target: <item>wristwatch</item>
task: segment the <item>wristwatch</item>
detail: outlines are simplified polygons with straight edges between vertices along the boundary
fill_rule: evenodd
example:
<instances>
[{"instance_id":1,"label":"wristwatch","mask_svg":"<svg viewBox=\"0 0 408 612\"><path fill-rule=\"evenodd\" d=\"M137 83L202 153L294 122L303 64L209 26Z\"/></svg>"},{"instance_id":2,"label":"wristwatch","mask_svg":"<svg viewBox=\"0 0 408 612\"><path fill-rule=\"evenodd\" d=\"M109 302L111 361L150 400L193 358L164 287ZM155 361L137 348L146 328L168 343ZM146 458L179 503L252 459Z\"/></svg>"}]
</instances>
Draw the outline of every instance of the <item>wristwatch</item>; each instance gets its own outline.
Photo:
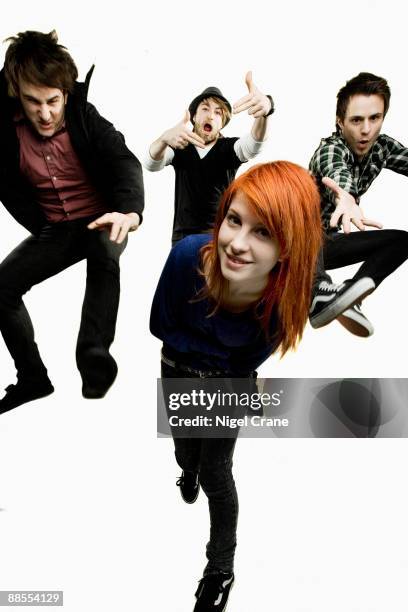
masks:
<instances>
[{"instance_id":1,"label":"wristwatch","mask_svg":"<svg viewBox=\"0 0 408 612\"><path fill-rule=\"evenodd\" d=\"M267 117L273 114L275 110L274 103L272 96L268 94L266 94L266 97L270 100L271 104L271 108L269 112L265 115L263 116L266 117Z\"/></svg>"}]
</instances>

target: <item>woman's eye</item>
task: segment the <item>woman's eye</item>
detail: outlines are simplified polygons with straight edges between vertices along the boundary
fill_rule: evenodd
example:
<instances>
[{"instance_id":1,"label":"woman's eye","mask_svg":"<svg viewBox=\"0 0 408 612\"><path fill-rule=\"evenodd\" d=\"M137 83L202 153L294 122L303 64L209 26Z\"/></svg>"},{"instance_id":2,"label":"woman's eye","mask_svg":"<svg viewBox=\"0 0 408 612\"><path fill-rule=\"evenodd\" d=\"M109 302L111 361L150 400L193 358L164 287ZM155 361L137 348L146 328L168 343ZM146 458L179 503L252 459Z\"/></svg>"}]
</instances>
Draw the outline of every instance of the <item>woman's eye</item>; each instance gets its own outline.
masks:
<instances>
[{"instance_id":1,"label":"woman's eye","mask_svg":"<svg viewBox=\"0 0 408 612\"><path fill-rule=\"evenodd\" d=\"M269 231L265 228L258 228L256 231L257 234L263 237L268 238L270 237L270 235Z\"/></svg>"},{"instance_id":2,"label":"woman's eye","mask_svg":"<svg viewBox=\"0 0 408 612\"><path fill-rule=\"evenodd\" d=\"M240 218L235 215L231 213L227 215L227 221L233 225L241 223L240 222Z\"/></svg>"}]
</instances>

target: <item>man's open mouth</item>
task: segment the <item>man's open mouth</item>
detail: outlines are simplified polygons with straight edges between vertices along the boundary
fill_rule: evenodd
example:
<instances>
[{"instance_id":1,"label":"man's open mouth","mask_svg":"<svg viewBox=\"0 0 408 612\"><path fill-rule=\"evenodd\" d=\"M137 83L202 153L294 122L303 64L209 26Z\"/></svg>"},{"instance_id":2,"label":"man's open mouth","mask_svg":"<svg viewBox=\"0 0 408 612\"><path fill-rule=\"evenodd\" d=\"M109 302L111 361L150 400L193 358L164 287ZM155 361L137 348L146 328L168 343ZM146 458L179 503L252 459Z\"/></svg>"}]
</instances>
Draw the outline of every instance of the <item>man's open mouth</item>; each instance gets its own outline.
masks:
<instances>
[{"instance_id":1,"label":"man's open mouth","mask_svg":"<svg viewBox=\"0 0 408 612\"><path fill-rule=\"evenodd\" d=\"M205 123L203 127L204 131L206 132L210 132L212 131L212 127L211 124L207 123Z\"/></svg>"}]
</instances>

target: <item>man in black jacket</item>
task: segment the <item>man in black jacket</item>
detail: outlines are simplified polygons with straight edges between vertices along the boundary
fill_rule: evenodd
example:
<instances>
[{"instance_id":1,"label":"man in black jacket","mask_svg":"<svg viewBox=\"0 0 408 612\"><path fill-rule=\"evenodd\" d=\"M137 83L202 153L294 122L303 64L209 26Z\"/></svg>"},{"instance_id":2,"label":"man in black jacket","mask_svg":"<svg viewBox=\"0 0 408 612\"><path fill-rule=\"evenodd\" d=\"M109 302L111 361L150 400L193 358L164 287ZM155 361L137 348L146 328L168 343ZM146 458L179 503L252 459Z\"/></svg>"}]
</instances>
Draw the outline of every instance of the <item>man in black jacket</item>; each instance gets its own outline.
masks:
<instances>
[{"instance_id":1,"label":"man in black jacket","mask_svg":"<svg viewBox=\"0 0 408 612\"><path fill-rule=\"evenodd\" d=\"M78 75L76 65L65 48L59 44L55 31L48 34L28 31L11 38L0 79L0 199L13 217L31 233L0 265L0 330L17 369L17 384L7 387L6 394L0 402L0 414L24 403L50 394L54 390L35 343L33 327L21 297L33 286L83 259L87 259L87 282L76 354L77 364L82 377L84 398L102 398L116 378L117 366L109 350L114 337L119 297L119 258L125 247L128 232L136 229L141 221L144 202L143 181L140 163L126 146L123 136L86 100L92 68L83 84L76 81Z\"/></svg>"}]
</instances>

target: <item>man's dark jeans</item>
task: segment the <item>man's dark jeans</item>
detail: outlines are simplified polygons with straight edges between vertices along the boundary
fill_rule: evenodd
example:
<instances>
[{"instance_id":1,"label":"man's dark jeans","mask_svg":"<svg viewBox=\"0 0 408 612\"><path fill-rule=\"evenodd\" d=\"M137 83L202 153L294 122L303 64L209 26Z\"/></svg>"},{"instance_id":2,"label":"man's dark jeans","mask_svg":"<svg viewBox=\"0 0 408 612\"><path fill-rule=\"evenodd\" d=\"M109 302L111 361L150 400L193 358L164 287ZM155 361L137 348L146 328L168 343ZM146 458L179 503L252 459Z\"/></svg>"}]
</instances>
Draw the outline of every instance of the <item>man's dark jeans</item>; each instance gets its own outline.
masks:
<instances>
[{"instance_id":1,"label":"man's dark jeans","mask_svg":"<svg viewBox=\"0 0 408 612\"><path fill-rule=\"evenodd\" d=\"M86 287L76 354L78 367L81 371L81 359L87 349L97 347L107 352L114 338L120 290L120 281L119 258L125 247L126 241L120 245L111 242L107 231L90 230L86 228L91 218L45 225L39 236L31 236L22 242L0 265L0 330L16 366L18 380L28 382L47 377L47 371L41 359L34 337L34 330L28 313L23 302L22 297L31 287L53 276L83 259L87 259L87 272ZM48 306L50 310L59 308L58 299Z\"/></svg>"},{"instance_id":2,"label":"man's dark jeans","mask_svg":"<svg viewBox=\"0 0 408 612\"><path fill-rule=\"evenodd\" d=\"M401 230L383 230L376 230L356 231L346 234L335 232L328 234L325 239L324 247L318 262L315 284L316 287L322 279L331 282L330 276L325 273L324 268L328 270L363 262L353 278L353 282L368 276L374 280L376 287L388 276L396 270L408 257L408 232Z\"/></svg>"},{"instance_id":3,"label":"man's dark jeans","mask_svg":"<svg viewBox=\"0 0 408 612\"><path fill-rule=\"evenodd\" d=\"M183 470L188 471L199 472L201 486L208 499L210 518L210 537L206 551L208 562L204 573L208 574L220 571L233 572L234 555L236 546L236 538L238 514L238 497L232 473L233 456L236 438L174 438L176 461ZM161 378L196 378L195 374L189 374L175 367L171 367L162 361ZM183 365L189 365L186 360ZM165 380L163 386L165 395Z\"/></svg>"}]
</instances>

